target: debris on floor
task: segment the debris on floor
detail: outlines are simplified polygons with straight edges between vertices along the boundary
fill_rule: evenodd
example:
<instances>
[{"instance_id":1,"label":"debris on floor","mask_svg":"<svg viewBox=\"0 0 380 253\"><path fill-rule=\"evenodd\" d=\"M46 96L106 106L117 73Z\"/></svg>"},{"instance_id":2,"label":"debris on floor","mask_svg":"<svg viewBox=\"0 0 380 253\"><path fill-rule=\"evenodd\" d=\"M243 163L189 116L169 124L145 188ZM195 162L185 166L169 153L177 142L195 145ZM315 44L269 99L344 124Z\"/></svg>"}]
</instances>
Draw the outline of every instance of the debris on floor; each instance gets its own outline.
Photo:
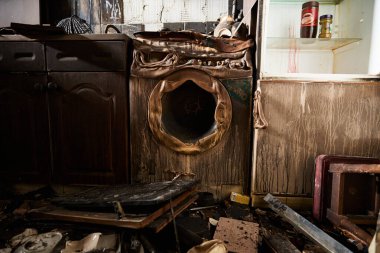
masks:
<instances>
[{"instance_id":1,"label":"debris on floor","mask_svg":"<svg viewBox=\"0 0 380 253\"><path fill-rule=\"evenodd\" d=\"M231 192L230 199L232 202L241 203L239 204L249 205L250 199L250 197L245 195L234 192Z\"/></svg>"},{"instance_id":2,"label":"debris on floor","mask_svg":"<svg viewBox=\"0 0 380 253\"><path fill-rule=\"evenodd\" d=\"M325 221L327 219L326 216L327 210L331 204L331 193L333 185L332 180L333 174L329 173L330 167L336 164L380 164L380 159L364 157L348 156L326 155L319 155L315 160L315 178L313 204L313 218L320 223ZM360 208L360 204L355 206ZM377 215L377 213L374 214Z\"/></svg>"},{"instance_id":3,"label":"debris on floor","mask_svg":"<svg viewBox=\"0 0 380 253\"><path fill-rule=\"evenodd\" d=\"M372 241L371 242L369 247L368 250L369 253L380 253L380 213L379 213L377 221L376 229L375 234Z\"/></svg>"},{"instance_id":4,"label":"debris on floor","mask_svg":"<svg viewBox=\"0 0 380 253\"><path fill-rule=\"evenodd\" d=\"M30 210L29 217L33 219L45 219L75 222L82 222L101 225L107 225L126 228L139 229L143 228L149 225L155 228L158 233L165 226L176 216L183 211L197 199L195 188L197 181L189 181L178 180L174 181L168 181L135 186L131 185L124 185L95 187L86 191L66 196L51 199L54 204L36 209Z\"/></svg>"},{"instance_id":5,"label":"debris on floor","mask_svg":"<svg viewBox=\"0 0 380 253\"><path fill-rule=\"evenodd\" d=\"M321 224L331 222L339 233L343 236L360 251L366 250L373 239L374 231L380 206L379 182L380 164L380 160L375 158L348 156L321 155L316 158L315 190L314 193L313 218Z\"/></svg>"},{"instance_id":6,"label":"debris on floor","mask_svg":"<svg viewBox=\"0 0 380 253\"><path fill-rule=\"evenodd\" d=\"M218 224L213 239L219 239L224 242L229 252L253 253L257 252L259 225L256 223L226 218L221 217L218 222Z\"/></svg>"},{"instance_id":7,"label":"debris on floor","mask_svg":"<svg viewBox=\"0 0 380 253\"><path fill-rule=\"evenodd\" d=\"M311 239L316 242L328 252L352 252L341 244L335 240L323 231L314 225L306 219L297 213L287 206L283 204L277 199L270 194L267 194L264 200L268 203L270 208L284 218L296 228L304 234Z\"/></svg>"},{"instance_id":8,"label":"debris on floor","mask_svg":"<svg viewBox=\"0 0 380 253\"><path fill-rule=\"evenodd\" d=\"M273 234L267 234L264 236L264 240L266 240L266 244L268 248L265 252L272 252L285 253L289 252L296 253L300 253L302 252L296 248L285 235L277 233Z\"/></svg>"},{"instance_id":9,"label":"debris on floor","mask_svg":"<svg viewBox=\"0 0 380 253\"><path fill-rule=\"evenodd\" d=\"M364 230L360 228L357 224L376 224L376 220L379 209L380 193L379 195L378 177L380 173L380 164L352 164L338 163L330 166L329 173L332 173L332 184L330 208L327 209L327 219L343 231L347 231L351 236L352 239L358 241L368 247L372 240L372 236Z\"/></svg>"},{"instance_id":10,"label":"debris on floor","mask_svg":"<svg viewBox=\"0 0 380 253\"><path fill-rule=\"evenodd\" d=\"M228 251L226 245L222 242L224 241L217 239L213 239L215 240L210 240L203 243L190 249L187 253L227 253Z\"/></svg>"},{"instance_id":11,"label":"debris on floor","mask_svg":"<svg viewBox=\"0 0 380 253\"><path fill-rule=\"evenodd\" d=\"M85 252L97 251L104 252L116 252L118 248L118 244L119 242L117 234L104 235L101 233L97 232L88 235L82 239L78 241L67 241L63 250L61 250L61 253Z\"/></svg>"},{"instance_id":12,"label":"debris on floor","mask_svg":"<svg viewBox=\"0 0 380 253\"><path fill-rule=\"evenodd\" d=\"M61 240L63 236L60 232L52 231L53 232L49 232L36 235L29 236L22 240L19 245L14 252L17 253L36 252L47 253L52 251ZM69 252L64 252L67 253Z\"/></svg>"},{"instance_id":13,"label":"debris on floor","mask_svg":"<svg viewBox=\"0 0 380 253\"><path fill-rule=\"evenodd\" d=\"M63 196L57 196L46 188L21 196L15 196L13 203L1 200L9 205L1 207L0 211L5 219L0 222L0 229L5 232L0 233L0 253L37 253L105 252L109 253L138 252L187 252L191 253L250 252L291 252L316 253L334 250L341 252L356 252L363 253L368 251L368 246L355 238L348 230L344 233L326 220L313 226L312 211L297 213L271 196L266 197L272 210L255 208L249 205L246 196L234 193L222 201L215 201L213 194L206 192L196 192L196 182L191 183L179 181L175 183L165 182L141 188L129 189L130 186L113 186L109 188L94 188ZM372 239L376 231L375 226L360 226ZM376 245L374 238L372 253ZM327 204L326 209L331 208Z\"/></svg>"}]
</instances>

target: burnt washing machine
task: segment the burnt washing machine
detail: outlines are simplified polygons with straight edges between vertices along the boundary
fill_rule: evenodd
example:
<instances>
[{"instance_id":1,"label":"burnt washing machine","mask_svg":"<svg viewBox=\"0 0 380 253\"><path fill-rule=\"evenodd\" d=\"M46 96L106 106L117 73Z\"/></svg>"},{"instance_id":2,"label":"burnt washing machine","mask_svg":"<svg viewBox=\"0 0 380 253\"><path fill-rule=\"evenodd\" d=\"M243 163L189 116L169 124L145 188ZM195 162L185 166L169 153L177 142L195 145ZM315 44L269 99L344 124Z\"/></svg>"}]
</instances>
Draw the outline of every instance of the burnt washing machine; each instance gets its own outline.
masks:
<instances>
[{"instance_id":1,"label":"burnt washing machine","mask_svg":"<svg viewBox=\"0 0 380 253\"><path fill-rule=\"evenodd\" d=\"M201 190L213 192L217 198L224 197L232 191L248 190L251 149L250 145L251 133L252 76L253 70L251 60L252 40L244 40L215 38L191 32L145 32L136 34L134 45L134 57L131 70L130 87L131 178L133 183L139 182L146 183L171 179L180 173L200 180Z\"/></svg>"}]
</instances>

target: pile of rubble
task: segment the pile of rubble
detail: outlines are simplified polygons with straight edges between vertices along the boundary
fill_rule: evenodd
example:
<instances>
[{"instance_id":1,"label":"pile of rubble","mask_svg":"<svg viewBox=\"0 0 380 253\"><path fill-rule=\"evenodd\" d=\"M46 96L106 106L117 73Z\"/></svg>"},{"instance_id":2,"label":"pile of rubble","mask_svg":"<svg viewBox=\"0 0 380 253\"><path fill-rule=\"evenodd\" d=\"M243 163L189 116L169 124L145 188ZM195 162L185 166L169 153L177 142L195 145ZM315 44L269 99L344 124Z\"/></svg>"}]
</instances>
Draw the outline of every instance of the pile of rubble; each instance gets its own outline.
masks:
<instances>
[{"instance_id":1,"label":"pile of rubble","mask_svg":"<svg viewBox=\"0 0 380 253\"><path fill-rule=\"evenodd\" d=\"M12 195L11 191L3 191L0 216L0 253L38 253L135 252L187 252L191 253L206 252L366 252L376 252L376 226L370 222L355 225L352 216L344 213L337 216L332 216L335 207L333 203L322 207L321 191L317 189L314 201L320 204L314 204L313 212L296 212L270 194L264 197L268 208L253 208L250 204L250 197L235 193L231 193L230 197L220 202L216 202L212 193L197 191L197 181L177 180L141 185L124 185L96 187L59 197L51 188L47 187L20 196ZM328 180L331 184L337 171L341 173L369 173L376 176L378 166L348 165L332 163L328 165L332 180ZM372 221L372 216L361 216L361 220ZM328 195L334 194L334 190L338 186L332 186ZM340 223L334 222L331 217L340 217ZM322 177L317 172L316 181L320 181ZM335 201L334 197L330 197L330 201Z\"/></svg>"}]
</instances>

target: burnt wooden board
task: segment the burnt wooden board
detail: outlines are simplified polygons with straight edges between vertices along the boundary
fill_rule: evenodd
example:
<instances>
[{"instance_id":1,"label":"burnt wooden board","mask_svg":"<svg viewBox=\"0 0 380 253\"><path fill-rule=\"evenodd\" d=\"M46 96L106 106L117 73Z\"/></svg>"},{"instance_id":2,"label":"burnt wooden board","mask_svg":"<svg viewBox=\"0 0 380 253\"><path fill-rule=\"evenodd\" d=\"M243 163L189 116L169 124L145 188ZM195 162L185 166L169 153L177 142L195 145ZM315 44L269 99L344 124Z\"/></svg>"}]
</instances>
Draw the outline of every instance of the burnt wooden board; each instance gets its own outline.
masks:
<instances>
[{"instance_id":1,"label":"burnt wooden board","mask_svg":"<svg viewBox=\"0 0 380 253\"><path fill-rule=\"evenodd\" d=\"M221 217L218 222L218 223L213 239L219 239L223 241L227 248L229 252L252 253L257 252L257 248L259 229L259 225L256 223L238 220Z\"/></svg>"},{"instance_id":2,"label":"burnt wooden board","mask_svg":"<svg viewBox=\"0 0 380 253\"><path fill-rule=\"evenodd\" d=\"M88 189L82 192L72 194L58 197L52 199L52 202L58 205L74 209L81 208L91 210L103 209L114 210L113 202L118 201L126 212L130 208L137 209L141 214L140 210L144 207L157 208L158 204L159 206L189 190L194 188L197 183L196 181L173 180L175 181L158 182L147 184L138 184L132 185L128 184L108 186L99 186Z\"/></svg>"},{"instance_id":3,"label":"burnt wooden board","mask_svg":"<svg viewBox=\"0 0 380 253\"><path fill-rule=\"evenodd\" d=\"M177 207L173 207L173 213L170 211L161 216L155 220L151 223L150 223L148 227L152 229L156 233L158 233L170 223L176 217L190 206L194 201L198 199L198 195L192 196L189 201L180 203Z\"/></svg>"},{"instance_id":4,"label":"burnt wooden board","mask_svg":"<svg viewBox=\"0 0 380 253\"><path fill-rule=\"evenodd\" d=\"M287 236L277 233L266 237L265 238L265 242L271 251L269 252L284 253L301 253L291 242Z\"/></svg>"},{"instance_id":5,"label":"burnt wooden board","mask_svg":"<svg viewBox=\"0 0 380 253\"><path fill-rule=\"evenodd\" d=\"M164 214L169 211L170 212L171 207L179 207L175 213L174 211L174 217L180 213L198 198L194 196L195 190L192 191L187 191L155 211L148 215L140 217L130 216L123 217L119 219L117 213L112 213L81 211L77 211L65 209L59 207L51 206L44 207L37 209L33 209L27 214L31 219L40 220L55 220L64 221L85 223L101 225L105 225L126 228L139 229L145 227ZM163 225L160 226L165 226L167 223Z\"/></svg>"},{"instance_id":6,"label":"burnt wooden board","mask_svg":"<svg viewBox=\"0 0 380 253\"><path fill-rule=\"evenodd\" d=\"M380 82L318 82L269 80L261 82L263 110L269 123L269 128L257 131L257 156L254 173L252 192L256 194L269 192L311 196L314 184L314 161L318 154L333 154L338 155L371 157L380 158Z\"/></svg>"}]
</instances>

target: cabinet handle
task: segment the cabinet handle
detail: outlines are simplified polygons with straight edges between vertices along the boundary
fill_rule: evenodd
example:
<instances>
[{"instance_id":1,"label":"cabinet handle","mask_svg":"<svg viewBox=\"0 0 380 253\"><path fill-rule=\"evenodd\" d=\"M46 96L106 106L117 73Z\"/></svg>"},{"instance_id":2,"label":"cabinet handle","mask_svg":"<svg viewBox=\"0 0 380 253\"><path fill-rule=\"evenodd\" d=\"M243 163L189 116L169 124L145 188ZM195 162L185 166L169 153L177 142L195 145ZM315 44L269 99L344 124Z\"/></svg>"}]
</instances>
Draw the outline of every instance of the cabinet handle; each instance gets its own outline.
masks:
<instances>
[{"instance_id":1,"label":"cabinet handle","mask_svg":"<svg viewBox=\"0 0 380 253\"><path fill-rule=\"evenodd\" d=\"M39 83L35 83L34 85L34 89L38 91L43 91L44 89L44 88L43 84Z\"/></svg>"},{"instance_id":2,"label":"cabinet handle","mask_svg":"<svg viewBox=\"0 0 380 253\"><path fill-rule=\"evenodd\" d=\"M53 90L57 90L58 88L58 87L57 83L53 82L48 82L47 87L47 89L52 91Z\"/></svg>"}]
</instances>

